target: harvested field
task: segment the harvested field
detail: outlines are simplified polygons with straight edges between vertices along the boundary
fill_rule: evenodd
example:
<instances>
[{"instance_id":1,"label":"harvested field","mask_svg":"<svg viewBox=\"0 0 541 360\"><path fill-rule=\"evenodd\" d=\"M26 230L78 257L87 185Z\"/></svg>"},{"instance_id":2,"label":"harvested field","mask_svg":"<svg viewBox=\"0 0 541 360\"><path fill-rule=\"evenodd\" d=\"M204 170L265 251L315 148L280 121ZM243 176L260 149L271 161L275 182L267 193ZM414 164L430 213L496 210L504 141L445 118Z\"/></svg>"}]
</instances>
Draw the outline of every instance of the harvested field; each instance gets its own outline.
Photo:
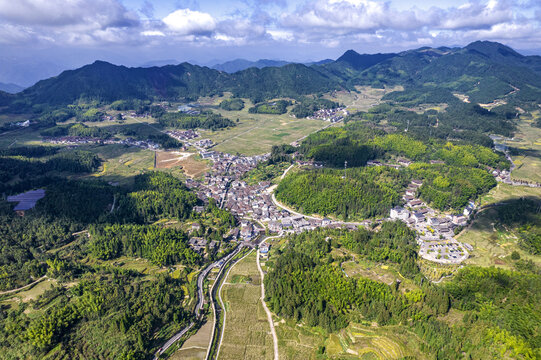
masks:
<instances>
[{"instance_id":1,"label":"harvested field","mask_svg":"<svg viewBox=\"0 0 541 360\"><path fill-rule=\"evenodd\" d=\"M181 166L181 162L193 154L188 152L170 151L156 151L156 169L167 169L172 168L177 166Z\"/></svg>"},{"instance_id":2,"label":"harvested field","mask_svg":"<svg viewBox=\"0 0 541 360\"><path fill-rule=\"evenodd\" d=\"M173 354L170 358L172 360L188 359L191 360L200 360L205 359L212 332L213 326L213 319L212 315L208 317L207 322L201 327L198 332L187 339L180 349Z\"/></svg>"},{"instance_id":3,"label":"harvested field","mask_svg":"<svg viewBox=\"0 0 541 360\"><path fill-rule=\"evenodd\" d=\"M196 178L204 175L209 169L208 163L200 159L198 155L192 154L192 155L184 158L178 162L183 171L185 175L191 178Z\"/></svg>"}]
</instances>

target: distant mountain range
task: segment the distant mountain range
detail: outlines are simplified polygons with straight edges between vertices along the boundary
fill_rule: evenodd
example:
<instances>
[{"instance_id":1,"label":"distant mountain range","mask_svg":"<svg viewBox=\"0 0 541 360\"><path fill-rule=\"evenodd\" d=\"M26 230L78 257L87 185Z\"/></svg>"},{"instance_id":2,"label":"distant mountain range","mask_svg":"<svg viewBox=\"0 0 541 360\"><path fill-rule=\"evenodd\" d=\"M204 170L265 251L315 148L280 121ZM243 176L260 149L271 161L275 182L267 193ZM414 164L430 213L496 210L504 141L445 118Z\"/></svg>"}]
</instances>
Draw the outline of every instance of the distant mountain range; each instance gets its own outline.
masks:
<instances>
[{"instance_id":1,"label":"distant mountain range","mask_svg":"<svg viewBox=\"0 0 541 360\"><path fill-rule=\"evenodd\" d=\"M224 63L212 65L211 68L229 73L232 73L248 69L253 67L261 69L265 67L282 67L282 66L295 63L296 62L292 62L280 60L274 60L262 59L255 61L251 61L243 59L238 59L230 61ZM307 66L316 65L321 65L333 62L334 60L330 59L326 59L318 61L305 63L302 63Z\"/></svg>"},{"instance_id":2,"label":"distant mountain range","mask_svg":"<svg viewBox=\"0 0 541 360\"><path fill-rule=\"evenodd\" d=\"M255 61L251 61L243 59L235 59L237 60L228 61L221 64L214 64L211 68L229 73L232 73L244 70L253 67L260 69L266 67L280 67L291 63L291 62L279 60L273 60L263 59Z\"/></svg>"},{"instance_id":3,"label":"distant mountain range","mask_svg":"<svg viewBox=\"0 0 541 360\"><path fill-rule=\"evenodd\" d=\"M436 93L444 100L453 97L451 92L460 92L476 102L486 102L511 94L521 101L541 98L541 56L523 56L507 46L498 43L478 41L462 48L423 48L396 53L382 54L360 54L350 49L335 61L325 61L307 66L303 64L288 64L282 61L264 60L253 62L237 60L219 65L219 70L187 63L173 65L133 68L118 66L101 61L73 70L65 71L55 77L41 81L13 96L0 96L0 100L16 104L58 106L70 104L81 99L111 102L116 100L129 98L167 100L189 99L231 91L235 96L248 97L255 101L278 97L294 97L343 89L352 89L357 85L367 85L377 87L401 85L407 89L404 97L394 99L402 101L414 91L425 99L427 94Z\"/></svg>"},{"instance_id":4,"label":"distant mountain range","mask_svg":"<svg viewBox=\"0 0 541 360\"><path fill-rule=\"evenodd\" d=\"M0 82L0 91L1 91L13 94L17 93L25 89L23 87L16 84L10 83L4 83Z\"/></svg>"}]
</instances>

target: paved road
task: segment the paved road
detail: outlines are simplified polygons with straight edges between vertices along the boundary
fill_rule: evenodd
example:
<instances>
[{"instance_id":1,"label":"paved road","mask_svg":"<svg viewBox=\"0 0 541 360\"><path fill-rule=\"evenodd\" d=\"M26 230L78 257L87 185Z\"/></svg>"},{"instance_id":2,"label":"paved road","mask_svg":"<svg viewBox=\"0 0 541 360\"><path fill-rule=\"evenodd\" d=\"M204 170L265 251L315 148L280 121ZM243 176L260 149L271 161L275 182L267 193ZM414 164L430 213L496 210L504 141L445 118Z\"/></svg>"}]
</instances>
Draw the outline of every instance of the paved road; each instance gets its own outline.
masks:
<instances>
[{"instance_id":1,"label":"paved road","mask_svg":"<svg viewBox=\"0 0 541 360\"><path fill-rule=\"evenodd\" d=\"M266 304L264 300L265 299L264 276L260 263L260 252L258 248L257 253L257 266L260 273L261 291L261 300L265 311L267 315L267 317L270 327L271 333L273 338L274 354L274 360L279 360L278 341L271 313ZM261 244L263 244L266 240L265 238Z\"/></svg>"}]
</instances>

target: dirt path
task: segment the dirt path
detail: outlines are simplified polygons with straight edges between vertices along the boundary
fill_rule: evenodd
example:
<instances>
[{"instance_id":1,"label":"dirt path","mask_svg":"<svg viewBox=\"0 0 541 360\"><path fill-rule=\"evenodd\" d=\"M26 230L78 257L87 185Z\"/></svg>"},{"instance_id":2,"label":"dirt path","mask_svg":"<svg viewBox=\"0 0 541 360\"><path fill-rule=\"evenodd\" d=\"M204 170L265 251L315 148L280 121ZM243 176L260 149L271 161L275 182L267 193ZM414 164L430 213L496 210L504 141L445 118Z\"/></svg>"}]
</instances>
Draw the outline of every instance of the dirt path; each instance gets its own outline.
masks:
<instances>
[{"instance_id":1,"label":"dirt path","mask_svg":"<svg viewBox=\"0 0 541 360\"><path fill-rule=\"evenodd\" d=\"M260 259L260 252L258 248L256 256L257 256L257 266L260 273L261 281L261 299L265 312L266 312L272 335L273 339L274 351L274 360L279 360L278 345L278 341L271 313L266 304L264 300L265 298L264 278L264 274L261 267L259 257Z\"/></svg>"},{"instance_id":2,"label":"dirt path","mask_svg":"<svg viewBox=\"0 0 541 360\"><path fill-rule=\"evenodd\" d=\"M17 292L25 289L31 287L36 284L47 278L47 276L45 275L31 283L19 288L0 292L0 295L3 295Z\"/></svg>"},{"instance_id":3,"label":"dirt path","mask_svg":"<svg viewBox=\"0 0 541 360\"><path fill-rule=\"evenodd\" d=\"M279 179L283 180L286 175L289 171L289 170L295 166L295 164L293 164L287 168L281 176L281 178Z\"/></svg>"}]
</instances>

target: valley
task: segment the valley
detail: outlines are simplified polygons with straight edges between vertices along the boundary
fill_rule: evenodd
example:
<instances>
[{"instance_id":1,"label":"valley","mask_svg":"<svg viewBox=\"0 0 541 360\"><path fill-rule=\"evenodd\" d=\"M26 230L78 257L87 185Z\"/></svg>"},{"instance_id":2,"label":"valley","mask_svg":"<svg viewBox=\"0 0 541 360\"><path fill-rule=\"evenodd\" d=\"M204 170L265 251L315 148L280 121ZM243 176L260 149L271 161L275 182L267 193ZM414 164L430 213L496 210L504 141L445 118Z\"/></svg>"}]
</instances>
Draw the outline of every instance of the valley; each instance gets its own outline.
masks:
<instances>
[{"instance_id":1,"label":"valley","mask_svg":"<svg viewBox=\"0 0 541 360\"><path fill-rule=\"evenodd\" d=\"M540 356L541 290L541 126L539 115L541 76L537 57L524 56L498 43L476 42L462 48L415 49L396 54L367 55L349 51L331 63L242 69L231 73L185 63L163 67L128 68L99 61L43 81L19 94L0 96L0 256L0 353L2 358L207 359L533 359ZM28 200L37 189L42 197Z\"/></svg>"}]
</instances>

